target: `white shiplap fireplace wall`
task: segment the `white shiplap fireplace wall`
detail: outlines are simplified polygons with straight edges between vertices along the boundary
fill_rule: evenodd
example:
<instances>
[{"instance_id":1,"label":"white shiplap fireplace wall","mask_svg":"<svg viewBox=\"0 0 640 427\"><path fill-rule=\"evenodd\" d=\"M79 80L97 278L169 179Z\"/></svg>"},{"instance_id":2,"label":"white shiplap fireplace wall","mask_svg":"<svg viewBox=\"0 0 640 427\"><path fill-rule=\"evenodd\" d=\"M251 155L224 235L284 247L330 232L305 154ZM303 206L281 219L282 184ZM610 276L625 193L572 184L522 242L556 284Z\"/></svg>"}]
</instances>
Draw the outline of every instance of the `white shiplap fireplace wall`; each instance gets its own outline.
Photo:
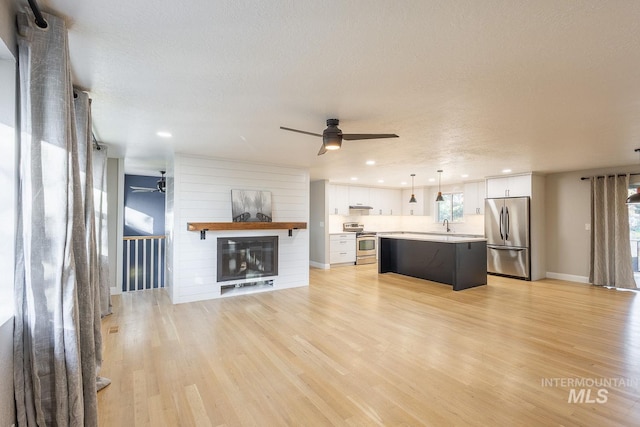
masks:
<instances>
[{"instance_id":1,"label":"white shiplap fireplace wall","mask_svg":"<svg viewBox=\"0 0 640 427\"><path fill-rule=\"evenodd\" d=\"M167 278L169 294L173 303L182 303L221 297L220 285L217 281L217 238L233 236L260 236L277 235L279 240L278 275L269 289L276 290L309 285L309 230L294 230L290 238L288 230L206 231L206 239L201 241L199 232L187 231L187 222L232 222L231 189L270 191L272 196L273 222L309 222L309 175L307 170L296 168L181 155L176 155L168 170L166 197L167 247Z\"/></svg>"}]
</instances>

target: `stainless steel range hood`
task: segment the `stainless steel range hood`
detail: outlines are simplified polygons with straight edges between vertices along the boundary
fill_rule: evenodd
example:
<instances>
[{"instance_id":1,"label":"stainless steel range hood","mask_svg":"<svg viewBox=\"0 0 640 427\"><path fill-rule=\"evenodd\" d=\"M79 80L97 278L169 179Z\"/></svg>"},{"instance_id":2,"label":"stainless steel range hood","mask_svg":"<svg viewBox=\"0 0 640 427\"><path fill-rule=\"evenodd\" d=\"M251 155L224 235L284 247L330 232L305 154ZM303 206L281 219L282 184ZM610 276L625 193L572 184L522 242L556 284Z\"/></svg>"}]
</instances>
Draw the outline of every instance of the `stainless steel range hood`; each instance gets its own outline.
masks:
<instances>
[{"instance_id":1,"label":"stainless steel range hood","mask_svg":"<svg viewBox=\"0 0 640 427\"><path fill-rule=\"evenodd\" d=\"M348 210L354 214L367 215L368 215L369 211L373 209L371 206L359 205L350 205Z\"/></svg>"}]
</instances>

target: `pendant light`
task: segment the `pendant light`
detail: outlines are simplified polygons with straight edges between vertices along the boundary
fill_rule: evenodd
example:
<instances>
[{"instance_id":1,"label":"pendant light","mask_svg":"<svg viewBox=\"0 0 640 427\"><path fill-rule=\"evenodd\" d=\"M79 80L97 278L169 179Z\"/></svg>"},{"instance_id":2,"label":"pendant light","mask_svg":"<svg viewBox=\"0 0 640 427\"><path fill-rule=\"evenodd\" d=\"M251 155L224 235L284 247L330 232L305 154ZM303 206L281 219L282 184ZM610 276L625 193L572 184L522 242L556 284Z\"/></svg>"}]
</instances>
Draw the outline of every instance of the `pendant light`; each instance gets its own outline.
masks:
<instances>
[{"instance_id":1,"label":"pendant light","mask_svg":"<svg viewBox=\"0 0 640 427\"><path fill-rule=\"evenodd\" d=\"M440 202L444 201L441 190L441 175L443 171L444 170L438 170L439 178L438 193L436 198L436 202Z\"/></svg>"},{"instance_id":2,"label":"pendant light","mask_svg":"<svg viewBox=\"0 0 640 427\"><path fill-rule=\"evenodd\" d=\"M633 194L627 198L626 203L627 204L640 204L640 186L638 186L635 194ZM640 152L640 148L638 148L633 151L637 152Z\"/></svg>"},{"instance_id":3,"label":"pendant light","mask_svg":"<svg viewBox=\"0 0 640 427\"><path fill-rule=\"evenodd\" d=\"M414 180L415 174L411 174L412 180L412 192L411 197L409 201L409 203L417 203L417 201L415 197L414 190Z\"/></svg>"}]
</instances>

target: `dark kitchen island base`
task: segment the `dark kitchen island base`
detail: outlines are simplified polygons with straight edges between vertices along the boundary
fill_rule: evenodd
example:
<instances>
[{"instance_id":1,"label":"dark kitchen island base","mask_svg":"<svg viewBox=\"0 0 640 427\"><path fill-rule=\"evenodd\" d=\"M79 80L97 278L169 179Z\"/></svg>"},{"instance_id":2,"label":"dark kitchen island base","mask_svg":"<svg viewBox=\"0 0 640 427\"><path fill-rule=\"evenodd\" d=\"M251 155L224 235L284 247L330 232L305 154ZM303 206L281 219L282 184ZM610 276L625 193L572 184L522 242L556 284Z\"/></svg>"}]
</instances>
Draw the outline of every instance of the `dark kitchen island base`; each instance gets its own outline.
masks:
<instances>
[{"instance_id":1,"label":"dark kitchen island base","mask_svg":"<svg viewBox=\"0 0 640 427\"><path fill-rule=\"evenodd\" d=\"M392 272L418 278L452 285L454 291L456 291L487 284L487 256L486 241L482 239L451 238L447 239L409 238L394 235L394 237L379 236L379 249L378 272L383 273Z\"/></svg>"}]
</instances>

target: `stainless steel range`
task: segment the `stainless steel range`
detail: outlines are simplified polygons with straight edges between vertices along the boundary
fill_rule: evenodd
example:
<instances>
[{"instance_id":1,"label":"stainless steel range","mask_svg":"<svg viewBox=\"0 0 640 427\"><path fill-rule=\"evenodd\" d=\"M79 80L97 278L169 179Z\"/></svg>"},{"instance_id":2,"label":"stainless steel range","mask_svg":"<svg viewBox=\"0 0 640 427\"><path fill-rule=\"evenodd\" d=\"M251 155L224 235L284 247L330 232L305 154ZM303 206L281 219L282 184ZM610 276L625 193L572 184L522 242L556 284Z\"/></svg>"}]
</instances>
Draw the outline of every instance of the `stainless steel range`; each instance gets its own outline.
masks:
<instances>
[{"instance_id":1,"label":"stainless steel range","mask_svg":"<svg viewBox=\"0 0 640 427\"><path fill-rule=\"evenodd\" d=\"M377 263L377 251L376 247L377 243L377 234L373 232L364 231L364 227L362 224L354 223L343 223L343 231L348 232L356 232L356 265L365 264Z\"/></svg>"}]
</instances>

